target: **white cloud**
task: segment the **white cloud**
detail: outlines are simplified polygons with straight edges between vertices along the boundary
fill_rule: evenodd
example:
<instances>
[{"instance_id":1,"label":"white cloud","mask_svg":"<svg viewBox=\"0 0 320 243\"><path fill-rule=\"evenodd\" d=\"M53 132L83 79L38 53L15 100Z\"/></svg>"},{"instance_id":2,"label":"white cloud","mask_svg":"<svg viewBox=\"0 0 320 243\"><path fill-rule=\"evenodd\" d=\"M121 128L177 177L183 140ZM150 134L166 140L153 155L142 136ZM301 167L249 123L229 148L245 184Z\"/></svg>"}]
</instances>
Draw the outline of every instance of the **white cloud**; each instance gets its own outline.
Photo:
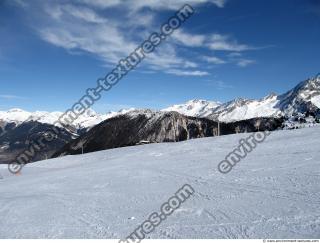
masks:
<instances>
[{"instance_id":1,"label":"white cloud","mask_svg":"<svg viewBox=\"0 0 320 243\"><path fill-rule=\"evenodd\" d=\"M106 66L114 65L121 59L126 57L138 47L150 33L159 28L162 24L155 21L159 10L176 10L184 4L188 3L194 6L207 3L220 7L225 6L226 0L168 0L164 1L156 0L76 0L69 0L64 4L56 0L49 1L33 0L23 7L27 14L34 17L32 24L44 41L65 49L71 53L88 53L102 60ZM212 56L202 57L198 52L200 48L207 52L218 51L227 51L233 53L239 53L252 48L245 44L239 44L237 40L222 34L206 34L192 33L179 29L141 63L144 71L160 71L177 75L202 76L209 75L208 71L200 70L203 63L219 64L232 63L241 66L247 66L253 62L246 59L234 60ZM185 48L179 47L187 47L188 54ZM14 0L19 2L24 0ZM193 56L189 57L191 52Z\"/></svg>"},{"instance_id":2,"label":"white cloud","mask_svg":"<svg viewBox=\"0 0 320 243\"><path fill-rule=\"evenodd\" d=\"M45 27L40 27L39 30L40 36L46 41L54 45L70 50L81 50L96 55L107 63L116 63L121 58L129 54L137 47L136 43L126 37L124 32L118 27L118 23L112 20L108 20L101 17L93 11L86 8L75 6L62 6L58 4L45 6L46 12L51 12L51 19L46 19L47 23Z\"/></svg>"},{"instance_id":3,"label":"white cloud","mask_svg":"<svg viewBox=\"0 0 320 243\"><path fill-rule=\"evenodd\" d=\"M173 33L172 37L180 43L186 46L196 47L203 46L206 39L207 38L203 35L192 35L185 32L179 29Z\"/></svg>"},{"instance_id":4,"label":"white cloud","mask_svg":"<svg viewBox=\"0 0 320 243\"><path fill-rule=\"evenodd\" d=\"M93 6L101 8L108 8L116 6L122 4L123 1L119 0L77 0L78 2L87 4Z\"/></svg>"},{"instance_id":5,"label":"white cloud","mask_svg":"<svg viewBox=\"0 0 320 243\"><path fill-rule=\"evenodd\" d=\"M145 36L153 32L147 30L152 24L154 17L151 13L129 13L125 12L120 18L122 19L102 17L97 10L95 11L86 7L67 4L69 5L51 4L44 5L44 8L49 16L46 21L45 27L39 26L39 33L42 39L52 44L66 49L72 53L75 51L82 51L90 53L98 57L104 61L106 65L115 64L121 59L127 56L141 44ZM175 45L168 40L159 47L160 50L149 55L142 64L148 67L152 70L164 71L170 68L194 68L198 66L196 63L178 54L176 51ZM96 6L105 2L95 1ZM124 24L121 20L126 21L131 24ZM138 21L130 21L130 19L135 19Z\"/></svg>"},{"instance_id":6,"label":"white cloud","mask_svg":"<svg viewBox=\"0 0 320 243\"><path fill-rule=\"evenodd\" d=\"M144 8L149 8L159 10L159 9L168 10L176 10L181 7L185 4L189 4L195 6L206 3L211 3L222 9L227 1L228 0L133 0L97 0L77 0L80 2L97 7L104 8L108 8L118 6L122 7L126 7L129 9L137 11Z\"/></svg>"},{"instance_id":7,"label":"white cloud","mask_svg":"<svg viewBox=\"0 0 320 243\"><path fill-rule=\"evenodd\" d=\"M214 34L207 36L208 35L194 34L190 34L180 29L176 31L175 31L173 35L172 36L175 40L182 44L186 46L195 47L207 47L212 50L217 51L228 51L233 53L230 55L238 56L242 54L239 52L255 49L257 48L244 44L239 44L237 40L234 39L227 35L219 34Z\"/></svg>"},{"instance_id":8,"label":"white cloud","mask_svg":"<svg viewBox=\"0 0 320 243\"><path fill-rule=\"evenodd\" d=\"M78 6L76 7L72 5L68 4L69 5L58 5L57 7L60 14L59 18L63 13L64 12L69 15L84 21L91 23L106 23L107 21L106 19L100 16L94 11L88 8L84 7L80 7Z\"/></svg>"},{"instance_id":9,"label":"white cloud","mask_svg":"<svg viewBox=\"0 0 320 243\"><path fill-rule=\"evenodd\" d=\"M184 70L174 69L170 69L166 71L166 73L171 74L177 75L180 76L204 76L209 75L209 73L205 71L193 70L195 71Z\"/></svg>"},{"instance_id":10,"label":"white cloud","mask_svg":"<svg viewBox=\"0 0 320 243\"><path fill-rule=\"evenodd\" d=\"M199 66L198 64L191 61L185 61L184 66L186 68L195 68Z\"/></svg>"},{"instance_id":11,"label":"white cloud","mask_svg":"<svg viewBox=\"0 0 320 243\"><path fill-rule=\"evenodd\" d=\"M216 64L223 64L227 63L227 62L220 58L212 56L204 56L203 59L209 63Z\"/></svg>"},{"instance_id":12,"label":"white cloud","mask_svg":"<svg viewBox=\"0 0 320 243\"><path fill-rule=\"evenodd\" d=\"M10 3L14 4L20 7L25 8L29 5L28 4L26 1L22 0L12 0L14 1L10 1Z\"/></svg>"},{"instance_id":13,"label":"white cloud","mask_svg":"<svg viewBox=\"0 0 320 243\"><path fill-rule=\"evenodd\" d=\"M211 3L219 7L224 7L226 0L165 0L167 1L159 0L138 0L132 1L130 0L131 3L134 3L133 7L137 8L141 8L148 7L154 9L165 9L176 10L185 4L189 4L192 6L194 6L205 3Z\"/></svg>"},{"instance_id":14,"label":"white cloud","mask_svg":"<svg viewBox=\"0 0 320 243\"><path fill-rule=\"evenodd\" d=\"M235 40L231 39L229 36L218 34L213 34L210 39L208 45L211 50L220 51L226 51L239 52L249 50L253 48L245 44L240 44Z\"/></svg>"},{"instance_id":15,"label":"white cloud","mask_svg":"<svg viewBox=\"0 0 320 243\"><path fill-rule=\"evenodd\" d=\"M27 99L24 97L14 95L2 94L4 95L0 95L0 98L5 99L11 100L14 99Z\"/></svg>"},{"instance_id":16,"label":"white cloud","mask_svg":"<svg viewBox=\"0 0 320 243\"><path fill-rule=\"evenodd\" d=\"M241 67L246 67L252 64L256 63L256 61L248 59L241 59L237 61L237 65Z\"/></svg>"},{"instance_id":17,"label":"white cloud","mask_svg":"<svg viewBox=\"0 0 320 243\"><path fill-rule=\"evenodd\" d=\"M166 70L174 68L194 68L198 66L199 65L194 62L179 56L178 55L174 46L168 43L163 43L162 45L157 51L150 54L148 56L144 61L144 63L147 63L149 67L153 70L163 71L166 72Z\"/></svg>"},{"instance_id":18,"label":"white cloud","mask_svg":"<svg viewBox=\"0 0 320 243\"><path fill-rule=\"evenodd\" d=\"M241 53L237 52L233 52L229 54L228 53L228 57L233 58L240 57L243 55Z\"/></svg>"}]
</instances>

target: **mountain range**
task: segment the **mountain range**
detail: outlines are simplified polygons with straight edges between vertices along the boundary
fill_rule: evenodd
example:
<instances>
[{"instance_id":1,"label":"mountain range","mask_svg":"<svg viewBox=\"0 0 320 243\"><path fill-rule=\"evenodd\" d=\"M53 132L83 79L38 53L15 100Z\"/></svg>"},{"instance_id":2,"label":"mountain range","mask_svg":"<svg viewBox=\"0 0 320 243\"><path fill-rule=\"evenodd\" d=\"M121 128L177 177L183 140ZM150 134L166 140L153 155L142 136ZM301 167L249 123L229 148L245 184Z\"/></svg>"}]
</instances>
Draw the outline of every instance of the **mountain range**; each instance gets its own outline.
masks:
<instances>
[{"instance_id":1,"label":"mountain range","mask_svg":"<svg viewBox=\"0 0 320 243\"><path fill-rule=\"evenodd\" d=\"M55 157L92 152L108 149L151 143L176 142L199 138L210 137L237 133L261 131L268 130L272 131L282 126L283 120L279 118L257 118L228 123L219 123L210 119L186 116L174 111L167 111L135 110L122 115L117 116L107 120L97 125L86 133L62 147L58 152L52 156Z\"/></svg>"},{"instance_id":2,"label":"mountain range","mask_svg":"<svg viewBox=\"0 0 320 243\"><path fill-rule=\"evenodd\" d=\"M11 130L16 127L25 122L35 121L41 123L53 125L59 118L64 113L59 111L55 112L49 112L43 111L29 112L21 109L15 108L7 111L0 111L0 133L6 131ZM86 129L92 127L97 124L105 120L117 115L125 113L133 109L124 110L126 109L121 110L118 112L110 112L106 114L100 114L89 108L86 112L79 116L77 120L73 121L72 126L75 131L81 131L82 129Z\"/></svg>"},{"instance_id":3,"label":"mountain range","mask_svg":"<svg viewBox=\"0 0 320 243\"><path fill-rule=\"evenodd\" d=\"M77 119L72 125L75 132L71 133L60 126L61 134L54 143L49 143L46 151L34 158L34 161L48 157L85 152L89 152L144 143L175 142L189 139L243 132L252 132L265 129L272 130L286 127L288 122L292 121L300 123L307 122L315 123L320 117L320 79L312 78L299 83L296 87L281 95L271 94L259 100L246 99L240 98L224 103L202 100L192 100L180 105L174 105L160 111L134 109L122 110L118 112L112 112L105 114L99 114L90 109ZM60 112L29 112L19 109L12 109L8 111L0 111L0 163L7 163L14 160L15 155L27 148L39 136L47 129L53 126L54 122L64 113Z\"/></svg>"},{"instance_id":4,"label":"mountain range","mask_svg":"<svg viewBox=\"0 0 320 243\"><path fill-rule=\"evenodd\" d=\"M259 100L240 98L224 103L197 99L191 100L183 104L176 105L160 110L163 111L175 111L187 116L200 117L208 118L225 123L261 117L276 117L297 115L306 113L308 111L317 113L320 108L320 80L316 78L311 78L299 83L296 87L281 95L277 95L273 93ZM43 111L29 112L17 108L6 111L0 111L0 129L5 130L6 125L16 126L27 121L35 121L52 125L64 113L60 112L47 112ZM118 112L110 112L106 114L100 114L90 109L80 116L73 124L75 129L81 129L93 127L103 121L118 115L124 114L135 109L122 110Z\"/></svg>"},{"instance_id":5,"label":"mountain range","mask_svg":"<svg viewBox=\"0 0 320 243\"><path fill-rule=\"evenodd\" d=\"M229 102L221 104L222 103L203 100L191 100L184 104L175 105L165 109L162 111L176 111L185 115L199 117L204 117L223 122L231 122L261 117L288 117L302 115L308 112L316 113L314 114L319 117L320 101L320 82L319 78L312 78L299 83L296 87L281 95L277 95L273 93L261 99L257 100L238 98Z\"/></svg>"}]
</instances>

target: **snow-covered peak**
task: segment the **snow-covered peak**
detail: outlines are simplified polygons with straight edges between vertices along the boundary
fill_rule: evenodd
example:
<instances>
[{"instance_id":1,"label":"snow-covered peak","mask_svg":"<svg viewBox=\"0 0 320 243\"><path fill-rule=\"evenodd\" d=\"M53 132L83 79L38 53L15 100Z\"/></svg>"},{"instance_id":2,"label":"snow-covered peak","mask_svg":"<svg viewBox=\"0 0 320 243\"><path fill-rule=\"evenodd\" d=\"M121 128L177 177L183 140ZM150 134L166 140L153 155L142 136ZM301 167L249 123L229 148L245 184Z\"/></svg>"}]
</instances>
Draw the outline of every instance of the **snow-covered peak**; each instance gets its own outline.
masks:
<instances>
[{"instance_id":1,"label":"snow-covered peak","mask_svg":"<svg viewBox=\"0 0 320 243\"><path fill-rule=\"evenodd\" d=\"M286 115L290 115L298 113L302 113L309 109L320 108L320 82L319 78L311 78L300 83L295 87L279 97L281 101L279 105Z\"/></svg>"},{"instance_id":2,"label":"snow-covered peak","mask_svg":"<svg viewBox=\"0 0 320 243\"><path fill-rule=\"evenodd\" d=\"M276 108L275 108L278 101L276 96L268 96L260 100L237 99L233 101L225 103L216 109L211 116L213 118L220 121L225 122L230 122L249 119L260 117L269 117L274 116L280 111Z\"/></svg>"},{"instance_id":3,"label":"snow-covered peak","mask_svg":"<svg viewBox=\"0 0 320 243\"><path fill-rule=\"evenodd\" d=\"M201 117L207 117L225 122L229 122L234 121L254 118L257 117L270 116L274 115L278 110L273 108L277 102L277 96L273 95L270 95L260 100L251 100L242 98L238 98L228 102L222 104L218 102L209 101L201 100L192 100L180 105L175 105L165 109L162 111L176 111L180 113L188 116Z\"/></svg>"},{"instance_id":4,"label":"snow-covered peak","mask_svg":"<svg viewBox=\"0 0 320 243\"><path fill-rule=\"evenodd\" d=\"M272 92L273 93L271 93L260 100L263 100L261 101L270 100L274 100L278 98L277 94Z\"/></svg>"},{"instance_id":5,"label":"snow-covered peak","mask_svg":"<svg viewBox=\"0 0 320 243\"><path fill-rule=\"evenodd\" d=\"M56 111L56 112L39 111L31 112L25 111L21 109L16 108L6 111L0 111L0 121L5 124L8 123L14 123L17 125L27 121L36 121L41 123L50 124L54 124L63 114L63 112ZM118 115L127 113L133 109L123 110L116 112L110 112L106 114L100 114L91 109L89 109L81 115L80 115L78 119L73 122L73 126L77 129L88 128L93 126L105 120Z\"/></svg>"},{"instance_id":6,"label":"snow-covered peak","mask_svg":"<svg viewBox=\"0 0 320 243\"><path fill-rule=\"evenodd\" d=\"M237 98L228 103L228 106L239 107L245 105L251 101L249 99L241 98Z\"/></svg>"},{"instance_id":7,"label":"snow-covered peak","mask_svg":"<svg viewBox=\"0 0 320 243\"><path fill-rule=\"evenodd\" d=\"M174 105L163 110L164 111L176 111L185 115L199 117L205 117L224 122L230 122L260 117L278 117L284 115L289 115L301 113L319 108L320 108L320 76L318 77L309 79L298 84L296 87L284 94L279 96L274 93L268 95L261 99L254 100L239 98L233 100L222 104L215 102L203 100L192 100L180 105Z\"/></svg>"},{"instance_id":8,"label":"snow-covered peak","mask_svg":"<svg viewBox=\"0 0 320 243\"><path fill-rule=\"evenodd\" d=\"M107 113L106 115L106 119L107 119L118 116L119 115L123 115L131 112L137 110L133 108L128 108L130 109L122 109L117 112L113 111Z\"/></svg>"},{"instance_id":9,"label":"snow-covered peak","mask_svg":"<svg viewBox=\"0 0 320 243\"><path fill-rule=\"evenodd\" d=\"M269 94L263 98L255 100L240 98L224 103L199 99L190 100L183 104L177 104L161 110L166 112L170 111L174 111L187 116L200 117L204 117L225 122L230 122L260 117L277 117L281 115L291 116L293 114L302 114L308 111L320 109L320 76L316 78L311 78L300 83L295 87L287 92L279 96L274 93ZM45 112L41 111L33 112L29 112L16 108L8 111L0 111L0 122L12 122L19 124L28 120L38 121L44 123L53 124L64 113L60 112ZM74 127L78 129L91 127L107 119L120 115L128 113L132 116L138 115L142 112L147 115L151 113L146 110L137 110L133 109L122 110L115 112L110 112L106 114L100 114L91 109L88 110L83 114L73 123Z\"/></svg>"},{"instance_id":10,"label":"snow-covered peak","mask_svg":"<svg viewBox=\"0 0 320 243\"><path fill-rule=\"evenodd\" d=\"M173 106L167 108L162 110L163 111L175 111L188 116L195 116L197 117L204 116L208 113L209 113L216 108L222 103L218 102L210 101L195 99L189 101L184 104L173 105Z\"/></svg>"},{"instance_id":11,"label":"snow-covered peak","mask_svg":"<svg viewBox=\"0 0 320 243\"><path fill-rule=\"evenodd\" d=\"M198 99L193 99L195 100L191 100L186 103L189 107L190 108L192 109L204 107L209 108L215 108L222 104L220 102L210 101Z\"/></svg>"},{"instance_id":12,"label":"snow-covered peak","mask_svg":"<svg viewBox=\"0 0 320 243\"><path fill-rule=\"evenodd\" d=\"M23 110L21 109L16 108L6 111L0 111L0 120L4 121L5 122L9 122L20 123L26 120L30 117L31 113Z\"/></svg>"},{"instance_id":13,"label":"snow-covered peak","mask_svg":"<svg viewBox=\"0 0 320 243\"><path fill-rule=\"evenodd\" d=\"M13 108L7 111L9 113L24 113L25 111L21 109L17 108Z\"/></svg>"},{"instance_id":14,"label":"snow-covered peak","mask_svg":"<svg viewBox=\"0 0 320 243\"><path fill-rule=\"evenodd\" d=\"M144 115L149 118L150 118L156 114L156 112L150 109L133 109L129 111L125 114L128 116L132 118L134 118L140 115Z\"/></svg>"}]
</instances>

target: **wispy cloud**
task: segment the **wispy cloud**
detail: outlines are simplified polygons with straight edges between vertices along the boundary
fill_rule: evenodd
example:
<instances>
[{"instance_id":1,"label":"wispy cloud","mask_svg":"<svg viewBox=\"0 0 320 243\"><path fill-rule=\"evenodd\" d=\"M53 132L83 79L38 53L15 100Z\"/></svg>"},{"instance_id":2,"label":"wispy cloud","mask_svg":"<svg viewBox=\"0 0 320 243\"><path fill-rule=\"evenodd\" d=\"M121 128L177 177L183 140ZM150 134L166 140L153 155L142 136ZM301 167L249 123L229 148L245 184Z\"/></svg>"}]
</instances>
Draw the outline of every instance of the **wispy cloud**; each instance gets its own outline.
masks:
<instances>
[{"instance_id":1,"label":"wispy cloud","mask_svg":"<svg viewBox=\"0 0 320 243\"><path fill-rule=\"evenodd\" d=\"M14 4L20 7L23 7L24 8L28 6L28 2L24 0L12 0L14 1L10 1L10 3Z\"/></svg>"},{"instance_id":2,"label":"wispy cloud","mask_svg":"<svg viewBox=\"0 0 320 243\"><path fill-rule=\"evenodd\" d=\"M203 58L206 62L214 64L223 64L227 63L226 61L220 58L213 56L204 56Z\"/></svg>"},{"instance_id":3,"label":"wispy cloud","mask_svg":"<svg viewBox=\"0 0 320 243\"><path fill-rule=\"evenodd\" d=\"M180 76L204 76L209 75L209 73L205 71L191 71L175 69L171 69L167 71L167 73L172 74L174 74Z\"/></svg>"},{"instance_id":4,"label":"wispy cloud","mask_svg":"<svg viewBox=\"0 0 320 243\"><path fill-rule=\"evenodd\" d=\"M177 30L172 36L175 40L182 44L186 46L195 47L203 46L206 40L206 37L203 35L190 34L185 32L182 30Z\"/></svg>"},{"instance_id":5,"label":"wispy cloud","mask_svg":"<svg viewBox=\"0 0 320 243\"><path fill-rule=\"evenodd\" d=\"M107 64L114 64L124 57L131 53L143 39L148 28L151 28L154 17L152 13L126 12L121 16L123 20L112 18L102 17L97 10L91 9L81 6L52 4L43 6L50 17L46 27L40 28L39 32L42 39L52 44L66 49L70 51L77 50L81 50L96 55ZM173 43L168 42L161 47L161 51L155 52L148 56L143 65L149 67L149 69L167 72L171 68L195 68L197 64L178 54ZM95 1L88 4L97 6L110 7L118 4L117 1L108 3ZM121 21L132 23L124 26ZM135 31L131 30L135 27Z\"/></svg>"},{"instance_id":6,"label":"wispy cloud","mask_svg":"<svg viewBox=\"0 0 320 243\"><path fill-rule=\"evenodd\" d=\"M217 34L213 34L210 39L210 43L208 45L210 49L217 51L226 51L239 52L249 50L254 48L245 44L241 44L237 42L237 41L226 35Z\"/></svg>"},{"instance_id":7,"label":"wispy cloud","mask_svg":"<svg viewBox=\"0 0 320 243\"><path fill-rule=\"evenodd\" d=\"M134 0L73 0L63 4L56 0L48 1L34 0L29 2L21 0L15 0L33 19L32 25L42 39L51 44L65 49L71 53L90 53L103 61L104 65L108 66L116 64L119 60L130 54L143 41L145 37L159 27L159 23L155 21L162 10L176 10L184 4L188 3L195 7L204 4L211 4L222 9L226 4L227 0ZM179 29L155 52L149 55L142 64L144 71L159 71L175 75L204 76L209 74L207 70L203 70L203 64L223 64L227 63L245 66L251 64L244 62L230 62L225 58L221 58L209 52L227 52L238 53L253 49L250 45L240 43L236 39L224 34L205 34L191 33L183 29ZM186 56L185 48L180 47L194 48L195 57ZM203 58L197 48L202 48L208 52L208 56ZM34 11L37 14L29 14Z\"/></svg>"},{"instance_id":8,"label":"wispy cloud","mask_svg":"<svg viewBox=\"0 0 320 243\"><path fill-rule=\"evenodd\" d=\"M157 10L161 9L170 10L175 10L185 4L190 4L194 6L199 5L205 3L211 3L221 8L226 4L227 0L165 0L167 1L159 0L134 0L136 1L128 0L78 0L78 2L86 3L86 4L101 8L109 8L118 6L125 7L129 9L137 11L144 8L148 8Z\"/></svg>"},{"instance_id":9,"label":"wispy cloud","mask_svg":"<svg viewBox=\"0 0 320 243\"><path fill-rule=\"evenodd\" d=\"M242 55L242 54L238 52L232 52L227 55L227 56L231 58L235 58L243 56Z\"/></svg>"},{"instance_id":10,"label":"wispy cloud","mask_svg":"<svg viewBox=\"0 0 320 243\"><path fill-rule=\"evenodd\" d=\"M241 67L246 67L255 63L257 62L255 60L247 59L241 59L237 61L237 65Z\"/></svg>"},{"instance_id":11,"label":"wispy cloud","mask_svg":"<svg viewBox=\"0 0 320 243\"><path fill-rule=\"evenodd\" d=\"M62 19L62 15L69 15L85 22L101 24L103 23L107 23L106 19L100 16L94 11L89 8L85 7L77 6L76 8L75 6L70 4L65 4L67 5L57 5L52 9L46 9L48 14L49 14L54 18L58 20Z\"/></svg>"},{"instance_id":12,"label":"wispy cloud","mask_svg":"<svg viewBox=\"0 0 320 243\"><path fill-rule=\"evenodd\" d=\"M0 98L3 99L11 100L18 99L19 100L26 99L26 97L23 97L14 95L2 94L1 96L0 94Z\"/></svg>"}]
</instances>

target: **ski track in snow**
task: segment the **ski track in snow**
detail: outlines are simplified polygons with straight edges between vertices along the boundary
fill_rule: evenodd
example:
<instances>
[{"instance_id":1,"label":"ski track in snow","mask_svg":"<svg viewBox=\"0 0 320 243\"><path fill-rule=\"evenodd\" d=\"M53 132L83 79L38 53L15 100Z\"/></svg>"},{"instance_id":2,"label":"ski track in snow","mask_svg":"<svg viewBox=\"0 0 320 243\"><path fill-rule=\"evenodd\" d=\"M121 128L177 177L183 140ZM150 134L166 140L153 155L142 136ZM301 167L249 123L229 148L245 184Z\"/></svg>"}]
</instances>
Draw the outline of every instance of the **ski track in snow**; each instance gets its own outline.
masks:
<instances>
[{"instance_id":1,"label":"ski track in snow","mask_svg":"<svg viewBox=\"0 0 320 243\"><path fill-rule=\"evenodd\" d=\"M128 235L154 211L158 212L161 204L167 201L183 184L188 183L194 187L196 193L178 209L151 234L146 238L320 238L320 150L319 145L320 127L289 131L281 131L273 132L264 143L237 164L229 174L224 175L219 173L216 168L219 162L238 145L238 140L249 135L241 134L192 140L186 142L155 144L115 149L82 155L70 156L34 163L25 167L21 176L11 176L4 165L0 167L0 172L4 178L0 182L0 238L122 238Z\"/></svg>"}]
</instances>

